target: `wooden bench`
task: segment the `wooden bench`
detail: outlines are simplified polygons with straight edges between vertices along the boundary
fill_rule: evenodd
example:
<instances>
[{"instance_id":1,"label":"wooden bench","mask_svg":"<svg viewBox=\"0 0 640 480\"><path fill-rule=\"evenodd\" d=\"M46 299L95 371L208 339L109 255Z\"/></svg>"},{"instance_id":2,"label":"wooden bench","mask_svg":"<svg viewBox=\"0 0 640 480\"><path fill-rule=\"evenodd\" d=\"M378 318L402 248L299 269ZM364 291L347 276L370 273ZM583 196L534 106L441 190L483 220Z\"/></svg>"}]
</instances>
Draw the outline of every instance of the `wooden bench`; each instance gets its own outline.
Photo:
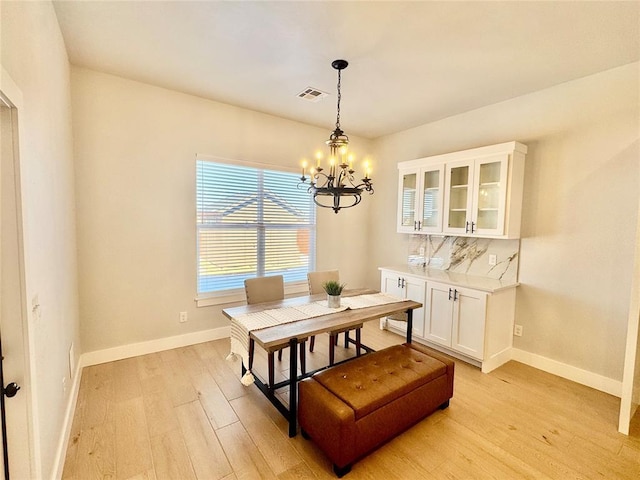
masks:
<instances>
[{"instance_id":1,"label":"wooden bench","mask_svg":"<svg viewBox=\"0 0 640 480\"><path fill-rule=\"evenodd\" d=\"M298 417L303 436L311 439L322 449L332 462L335 474L340 478L350 471L353 462L365 455L438 409L446 409L453 394L454 362L437 351L415 344L405 344L390 347L355 359L320 372L299 383Z\"/></svg>"}]
</instances>

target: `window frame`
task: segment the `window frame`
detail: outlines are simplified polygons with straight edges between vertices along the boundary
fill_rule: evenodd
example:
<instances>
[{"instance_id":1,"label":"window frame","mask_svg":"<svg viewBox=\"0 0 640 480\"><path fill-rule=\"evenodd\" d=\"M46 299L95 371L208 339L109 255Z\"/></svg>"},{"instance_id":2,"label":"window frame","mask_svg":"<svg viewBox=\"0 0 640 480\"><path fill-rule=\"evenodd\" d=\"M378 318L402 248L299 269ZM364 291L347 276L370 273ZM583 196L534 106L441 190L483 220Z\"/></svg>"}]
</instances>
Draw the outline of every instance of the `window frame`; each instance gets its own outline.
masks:
<instances>
[{"instance_id":1,"label":"window frame","mask_svg":"<svg viewBox=\"0 0 640 480\"><path fill-rule=\"evenodd\" d=\"M278 172L291 173L298 173L297 169L291 167L238 160L229 159L221 157L202 154L196 154L194 165L195 170L194 175L196 191L194 193L195 209L195 221L194 223L196 240L195 257L196 285L196 293L198 288L197 283L198 279L199 257L198 234L198 219L197 178L198 180L197 161L206 161L231 165ZM197 307L202 307L232 303L242 302L246 300L245 293L243 288L239 288L215 292L197 293L195 299ZM292 282L285 282L285 296L304 294L308 294L308 282L303 280ZM317 248L315 242L313 242L313 250L310 254L311 258L311 264L310 269L315 269ZM314 220L316 239L317 237L317 206L312 204Z\"/></svg>"}]
</instances>

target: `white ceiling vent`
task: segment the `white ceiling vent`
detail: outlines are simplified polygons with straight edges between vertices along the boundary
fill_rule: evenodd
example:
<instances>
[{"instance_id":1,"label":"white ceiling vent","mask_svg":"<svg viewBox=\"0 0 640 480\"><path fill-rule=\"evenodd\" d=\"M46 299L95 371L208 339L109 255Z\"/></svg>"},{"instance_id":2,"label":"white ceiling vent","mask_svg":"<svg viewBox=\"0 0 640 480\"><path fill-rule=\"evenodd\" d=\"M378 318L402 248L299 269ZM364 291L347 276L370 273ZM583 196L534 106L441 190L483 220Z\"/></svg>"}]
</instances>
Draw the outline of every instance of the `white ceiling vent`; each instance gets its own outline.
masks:
<instances>
[{"instance_id":1,"label":"white ceiling vent","mask_svg":"<svg viewBox=\"0 0 640 480\"><path fill-rule=\"evenodd\" d=\"M329 94L313 87L308 87L298 94L297 95L298 97L312 102L316 102L320 100Z\"/></svg>"}]
</instances>

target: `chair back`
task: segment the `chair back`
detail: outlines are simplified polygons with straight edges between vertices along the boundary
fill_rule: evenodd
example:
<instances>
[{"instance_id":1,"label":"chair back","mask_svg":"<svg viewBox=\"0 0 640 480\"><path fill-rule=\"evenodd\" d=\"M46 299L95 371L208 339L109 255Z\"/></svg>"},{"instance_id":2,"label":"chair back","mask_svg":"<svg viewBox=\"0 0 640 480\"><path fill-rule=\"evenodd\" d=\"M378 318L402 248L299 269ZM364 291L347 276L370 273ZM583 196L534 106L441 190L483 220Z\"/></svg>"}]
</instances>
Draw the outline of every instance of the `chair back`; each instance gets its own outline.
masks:
<instances>
[{"instance_id":1,"label":"chair back","mask_svg":"<svg viewBox=\"0 0 640 480\"><path fill-rule=\"evenodd\" d=\"M339 270L330 270L332 271L310 272L307 275L308 278L309 292L312 295L317 294L324 293L323 284L329 281L339 281Z\"/></svg>"},{"instance_id":2,"label":"chair back","mask_svg":"<svg viewBox=\"0 0 640 480\"><path fill-rule=\"evenodd\" d=\"M246 279L244 282L246 298L247 304L252 304L276 301L284 299L284 282L282 274L277 276L261 277Z\"/></svg>"}]
</instances>

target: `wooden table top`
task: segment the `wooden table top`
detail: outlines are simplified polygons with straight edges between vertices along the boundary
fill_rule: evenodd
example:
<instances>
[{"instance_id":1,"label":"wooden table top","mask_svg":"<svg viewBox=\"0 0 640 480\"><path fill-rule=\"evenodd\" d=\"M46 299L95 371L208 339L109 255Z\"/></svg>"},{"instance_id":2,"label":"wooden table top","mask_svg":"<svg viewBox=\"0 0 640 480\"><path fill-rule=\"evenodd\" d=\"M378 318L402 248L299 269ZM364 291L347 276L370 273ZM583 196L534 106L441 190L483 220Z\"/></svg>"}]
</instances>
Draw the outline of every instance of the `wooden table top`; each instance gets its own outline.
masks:
<instances>
[{"instance_id":1,"label":"wooden table top","mask_svg":"<svg viewBox=\"0 0 640 480\"><path fill-rule=\"evenodd\" d=\"M343 310L325 315L269 327L251 332L250 335L258 345L268 351L273 351L287 344L291 338L302 340L314 335L359 325L366 321L374 320L390 315L422 307L421 303L410 300L400 302L363 308ZM241 315L272 309L306 304L325 299L325 294L288 298L280 301L248 305L223 309L223 314L231 319ZM349 296L380 293L374 290L362 289L344 291L342 296Z\"/></svg>"}]
</instances>

